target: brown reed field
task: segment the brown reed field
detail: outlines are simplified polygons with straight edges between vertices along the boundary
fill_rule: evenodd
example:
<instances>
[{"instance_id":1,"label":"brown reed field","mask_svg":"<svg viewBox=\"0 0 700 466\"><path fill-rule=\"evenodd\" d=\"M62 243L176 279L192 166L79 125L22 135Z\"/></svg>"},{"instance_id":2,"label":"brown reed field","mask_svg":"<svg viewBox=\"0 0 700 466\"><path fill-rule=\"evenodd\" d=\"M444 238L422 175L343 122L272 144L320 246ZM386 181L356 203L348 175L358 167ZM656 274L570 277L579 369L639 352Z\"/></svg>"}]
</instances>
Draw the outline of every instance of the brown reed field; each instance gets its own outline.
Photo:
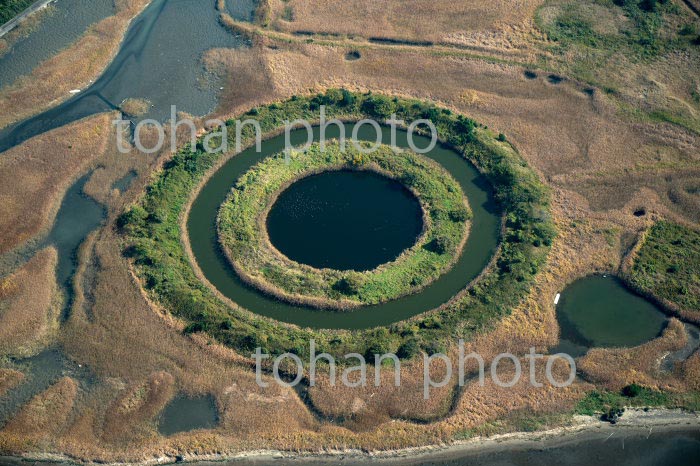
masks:
<instances>
[{"instance_id":1,"label":"brown reed field","mask_svg":"<svg viewBox=\"0 0 700 466\"><path fill-rule=\"evenodd\" d=\"M54 324L56 254L48 248L0 278L0 348L3 355L31 355L54 340L69 359L91 371L95 382L86 390L75 378L63 377L31 399L0 431L0 453L37 455L64 454L75 459L108 462L145 462L161 457L216 457L261 450L314 453L331 450L372 452L439 444L517 430L555 428L580 422L573 415L578 404L593 390L615 392L632 383L665 393L693 395L700 390L700 352L664 372L659 360L686 344L681 322L673 319L660 337L635 348L595 349L576 361L583 376L565 389L521 383L510 389L471 382L461 388L449 383L424 401L421 355L402 364L402 387L394 389L392 367L381 367L381 387L331 387L323 370L318 384L306 393L275 384L268 373L262 376L268 387L257 385L251 355L237 353L202 333L184 333L187 324L150 299L123 254L125 244L113 226L125 207L136 201L172 154L166 150L150 156L118 153L108 114L87 118L25 142L0 156L0 253L20 249L46 232L70 183L93 168L85 193L108 207L106 226L88 237L77 254L76 293L69 319L60 325ZM694 183L700 172L699 103L695 101L700 51L681 45L669 48L670 39L651 56L638 57L630 44L619 45L627 20L604 2L582 1L575 11L577 22L600 18L595 33L608 36L618 53L598 54L583 40L554 27L573 6L565 1L486 2L331 0L314 2L269 0L257 14L257 24L227 24L232 30L245 30L253 40L251 48L209 50L202 59L206 67L226 79L214 117L233 118L251 109L283 99L338 87L425 99L466 115L504 135L552 191L552 217L558 229L546 266L527 297L494 327L481 329L466 345L466 352L477 351L488 364L500 351L522 356L532 346L542 353L557 345L559 334L553 297L572 281L595 272L618 273L644 232L659 219L697 226L700 204ZM101 22L69 48L42 64L29 78L0 91L0 127L49 107L67 96L67 91L94 78L112 58L131 18L147 4L146 0L118 1L118 14ZM214 396L219 419L218 427L163 437L156 428L161 411L177 394ZM676 0L679 13L671 12L660 36L686 41L674 32L696 17ZM3 363L0 373L0 396L22 383L23 371ZM137 176L125 192L112 189L113 183L132 171ZM569 368L557 363L554 373L563 380ZM499 371L504 380L514 373L506 364ZM224 1L216 2L226 25ZM435 363L434 379L445 369Z\"/></svg>"}]
</instances>

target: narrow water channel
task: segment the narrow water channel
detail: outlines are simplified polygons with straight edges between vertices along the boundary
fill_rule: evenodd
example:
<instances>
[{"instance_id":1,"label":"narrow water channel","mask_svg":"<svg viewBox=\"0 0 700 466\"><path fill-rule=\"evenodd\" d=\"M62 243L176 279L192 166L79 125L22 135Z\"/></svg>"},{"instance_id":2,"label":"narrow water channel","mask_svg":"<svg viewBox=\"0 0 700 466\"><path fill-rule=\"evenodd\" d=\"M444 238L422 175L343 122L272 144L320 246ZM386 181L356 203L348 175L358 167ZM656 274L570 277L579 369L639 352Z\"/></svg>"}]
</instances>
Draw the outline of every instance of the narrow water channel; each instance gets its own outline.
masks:
<instances>
[{"instance_id":1,"label":"narrow water channel","mask_svg":"<svg viewBox=\"0 0 700 466\"><path fill-rule=\"evenodd\" d=\"M32 137L91 115L116 109L125 98L147 99L151 104L150 110L143 117L164 121L170 117L172 104L179 110L195 115L204 115L215 109L219 90L222 84L217 76L205 72L201 59L204 52L215 47L235 48L246 45L247 41L226 31L219 23L214 1L204 2L197 0L154 0L130 25L118 54L99 78L88 88L61 104L33 117L0 130L0 153ZM251 4L253 0L244 0Z\"/></svg>"},{"instance_id":2,"label":"narrow water channel","mask_svg":"<svg viewBox=\"0 0 700 466\"><path fill-rule=\"evenodd\" d=\"M402 320L437 307L447 301L475 278L488 263L498 246L501 221L489 184L473 165L449 148L439 145L426 155L446 168L460 184L469 201L473 214L469 236L462 254L452 269L418 293L377 305L365 306L350 312L331 312L301 307L275 300L245 285L231 268L220 250L216 228L216 218L219 208L236 180L251 167L265 157L281 152L284 147L284 136L278 136L263 142L261 152L257 153L254 147L230 159L207 182L194 201L186 224L193 253L198 264L209 282L226 296L250 311L282 321L296 324L304 327L358 329L385 325ZM376 137L374 130L364 125L357 139L374 141ZM292 132L292 144L303 144L306 140L306 130ZM397 135L397 146L408 147L405 132L399 131ZM427 147L429 139L413 136L417 147ZM327 138L339 137L339 130L335 125L328 128ZM383 128L382 141L390 141L389 128ZM345 134L351 134L353 125L347 124ZM314 130L314 138L318 141L319 131L317 126Z\"/></svg>"},{"instance_id":3,"label":"narrow water channel","mask_svg":"<svg viewBox=\"0 0 700 466\"><path fill-rule=\"evenodd\" d=\"M92 173L88 173L76 181L68 190L61 204L52 229L44 242L44 246L52 245L56 248L58 257L56 276L58 284L64 290L66 297L63 314L64 319L68 317L68 313L71 306L74 292L72 282L77 266L77 253L78 249L88 235L102 224L106 216L106 211L103 206L84 194L83 190Z\"/></svg>"}]
</instances>

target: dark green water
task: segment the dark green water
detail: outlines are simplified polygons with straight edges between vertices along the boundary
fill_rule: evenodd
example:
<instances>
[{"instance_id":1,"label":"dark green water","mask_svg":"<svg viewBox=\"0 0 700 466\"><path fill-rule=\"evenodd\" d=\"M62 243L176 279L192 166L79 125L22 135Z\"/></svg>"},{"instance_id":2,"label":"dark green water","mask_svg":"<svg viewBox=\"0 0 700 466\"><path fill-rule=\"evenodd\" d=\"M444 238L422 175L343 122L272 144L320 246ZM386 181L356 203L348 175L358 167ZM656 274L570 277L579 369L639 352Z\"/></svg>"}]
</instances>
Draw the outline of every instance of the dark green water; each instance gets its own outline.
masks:
<instances>
[{"instance_id":1,"label":"dark green water","mask_svg":"<svg viewBox=\"0 0 700 466\"><path fill-rule=\"evenodd\" d=\"M658 336L663 329L667 320L665 315L656 306L627 288L619 278L612 276L592 275L576 281L563 291L557 307L557 315L561 330L562 343L558 349L573 355L577 355L592 347L633 347L646 342Z\"/></svg>"},{"instance_id":2,"label":"dark green water","mask_svg":"<svg viewBox=\"0 0 700 466\"><path fill-rule=\"evenodd\" d=\"M368 270L395 259L403 250L412 246L422 231L423 224L420 204L415 196L400 183L372 172L333 171L307 177L294 183L280 195L270 211L267 220L268 234L273 245L281 252L293 260L319 268L332 268L342 270Z\"/></svg>"},{"instance_id":3,"label":"dark green water","mask_svg":"<svg viewBox=\"0 0 700 466\"><path fill-rule=\"evenodd\" d=\"M158 425L159 432L166 436L198 429L213 429L218 423L218 415L214 398L211 395L191 398L183 395L180 395L175 398L166 406L161 414Z\"/></svg>"},{"instance_id":4,"label":"dark green water","mask_svg":"<svg viewBox=\"0 0 700 466\"><path fill-rule=\"evenodd\" d=\"M469 201L473 215L469 237L462 254L453 268L419 293L378 305L367 306L346 313L322 311L291 305L263 295L242 283L221 254L216 232L216 217L219 209L235 181L252 166L263 158L281 152L284 148L284 135L264 141L262 153L256 153L254 147L232 158L217 171L203 188L194 202L186 223L193 252L199 266L208 280L227 297L250 311L282 321L296 324L303 327L360 329L385 325L402 320L434 308L447 301L479 274L488 263L498 245L501 221L487 180L467 161L451 149L439 145L426 155L444 166L460 184ZM358 135L358 139L376 141L374 130L365 125ZM292 143L299 145L306 141L306 131L292 131ZM399 131L397 135L397 146L408 147L405 132ZM429 139L414 136L417 147L428 147ZM338 128L334 125L327 130L327 138L338 137ZM384 128L383 141L390 141L389 128ZM352 125L346 125L346 134L351 134ZM319 128L315 127L314 136L317 141Z\"/></svg>"}]
</instances>

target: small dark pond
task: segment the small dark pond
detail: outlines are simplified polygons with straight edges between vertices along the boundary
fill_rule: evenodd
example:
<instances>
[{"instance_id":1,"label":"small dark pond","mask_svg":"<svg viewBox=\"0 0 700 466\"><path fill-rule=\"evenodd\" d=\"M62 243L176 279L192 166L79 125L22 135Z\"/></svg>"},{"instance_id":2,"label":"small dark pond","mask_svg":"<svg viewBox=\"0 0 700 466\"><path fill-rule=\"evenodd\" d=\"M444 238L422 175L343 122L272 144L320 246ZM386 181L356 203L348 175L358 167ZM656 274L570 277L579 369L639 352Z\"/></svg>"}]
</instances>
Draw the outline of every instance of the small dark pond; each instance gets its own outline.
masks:
<instances>
[{"instance_id":1,"label":"small dark pond","mask_svg":"<svg viewBox=\"0 0 700 466\"><path fill-rule=\"evenodd\" d=\"M166 406L161 414L158 425L159 432L166 436L198 429L213 429L218 423L218 414L214 398L210 395L190 398L184 395L180 395L175 398Z\"/></svg>"},{"instance_id":2,"label":"small dark pond","mask_svg":"<svg viewBox=\"0 0 700 466\"><path fill-rule=\"evenodd\" d=\"M272 244L281 252L293 260L319 268L368 270L395 259L403 250L412 246L421 232L423 226L421 206L417 198L400 183L373 172L359 172L344 170L327 172L301 179L282 192L270 211L267 220L268 231Z\"/></svg>"},{"instance_id":3,"label":"small dark pond","mask_svg":"<svg viewBox=\"0 0 700 466\"><path fill-rule=\"evenodd\" d=\"M557 308L557 316L561 330L561 343L557 350L576 356L582 354L590 347L633 347L644 343L660 335L667 320L665 314L655 305L633 292L617 277L607 275L592 275L578 280L567 287L562 293Z\"/></svg>"}]
</instances>

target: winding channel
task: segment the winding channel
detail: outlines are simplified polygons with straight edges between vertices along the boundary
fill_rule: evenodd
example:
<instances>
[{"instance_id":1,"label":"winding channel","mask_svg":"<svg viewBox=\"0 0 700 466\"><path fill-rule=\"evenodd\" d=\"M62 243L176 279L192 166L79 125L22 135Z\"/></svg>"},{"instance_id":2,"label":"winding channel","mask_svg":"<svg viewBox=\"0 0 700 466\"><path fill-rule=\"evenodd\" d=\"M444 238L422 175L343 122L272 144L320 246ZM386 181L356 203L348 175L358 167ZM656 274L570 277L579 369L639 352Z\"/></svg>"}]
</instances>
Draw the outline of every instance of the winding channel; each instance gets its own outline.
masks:
<instances>
[{"instance_id":1,"label":"winding channel","mask_svg":"<svg viewBox=\"0 0 700 466\"><path fill-rule=\"evenodd\" d=\"M125 36L119 52L103 73L91 86L62 103L42 113L6 127L0 130L0 153L30 138L88 116L117 109L125 98L142 98L151 102L151 109L144 117L164 121L171 116L171 105L175 105L178 111L184 111L196 115L205 115L215 108L220 84L217 77L205 72L200 58L207 50L218 47L234 48L246 45L247 41L228 32L219 24L214 2L203 5L199 0L153 0L131 24ZM252 5L251 0L244 0L243 4ZM252 9L241 6L241 12Z\"/></svg>"},{"instance_id":2,"label":"winding channel","mask_svg":"<svg viewBox=\"0 0 700 466\"><path fill-rule=\"evenodd\" d=\"M386 303L362 307L351 312L331 312L292 305L264 295L244 284L235 273L220 250L216 227L216 218L220 207L234 183L240 176L265 157L281 152L285 148L284 134L262 142L262 152L257 153L253 147L231 158L207 181L193 202L186 223L187 234L194 257L205 278L225 296L244 308L261 315L303 327L335 329L360 329L388 325L440 306L468 285L488 264L498 245L500 237L501 218L487 180L472 164L450 148L438 145L426 155L446 168L460 184L469 201L473 214L469 237L462 253L453 268L421 291ZM374 129L363 126L358 133L358 140L376 141ZM306 130L291 131L291 144L300 145L306 141ZM408 147L406 132L397 131L396 144L401 147ZM415 145L420 148L428 146L429 138L414 136ZM340 131L335 125L327 128L326 138L338 137ZM382 141L390 141L390 128L382 128ZM352 134L353 124L346 124L345 133ZM318 142L319 128L314 127L314 140Z\"/></svg>"}]
</instances>

